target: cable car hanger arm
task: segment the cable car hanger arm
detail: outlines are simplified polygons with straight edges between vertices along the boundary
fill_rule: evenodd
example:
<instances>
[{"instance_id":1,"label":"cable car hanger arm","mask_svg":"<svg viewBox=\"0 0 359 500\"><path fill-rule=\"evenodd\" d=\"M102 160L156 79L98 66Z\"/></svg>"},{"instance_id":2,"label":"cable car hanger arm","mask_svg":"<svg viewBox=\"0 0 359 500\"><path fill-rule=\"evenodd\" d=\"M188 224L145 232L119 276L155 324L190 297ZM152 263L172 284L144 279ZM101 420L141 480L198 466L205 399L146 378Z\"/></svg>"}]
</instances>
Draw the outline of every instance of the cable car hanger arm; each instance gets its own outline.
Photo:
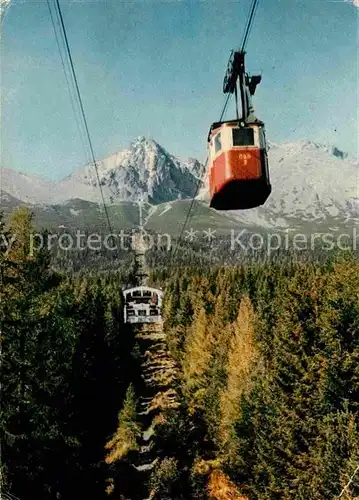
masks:
<instances>
[{"instance_id":1,"label":"cable car hanger arm","mask_svg":"<svg viewBox=\"0 0 359 500\"><path fill-rule=\"evenodd\" d=\"M251 121L256 118L250 115L254 112L251 102L251 98L254 94L257 86L261 80L261 75L249 76L245 70L245 49L252 26L259 0L252 0L252 1L240 49L235 51L232 50L227 67L223 85L223 93L235 93L236 109L238 110L238 102L237 81L241 98L242 110L242 122L247 122L251 116ZM237 118L239 121L238 111L237 112Z\"/></svg>"},{"instance_id":2,"label":"cable car hanger arm","mask_svg":"<svg viewBox=\"0 0 359 500\"><path fill-rule=\"evenodd\" d=\"M241 98L242 112L242 120L246 122L253 111L250 97L254 95L257 86L261 81L261 75L255 75L251 76L246 73L245 68L245 52L240 50L238 51L232 51L232 53L227 68L223 84L223 93L236 93L237 85L238 85Z\"/></svg>"}]
</instances>

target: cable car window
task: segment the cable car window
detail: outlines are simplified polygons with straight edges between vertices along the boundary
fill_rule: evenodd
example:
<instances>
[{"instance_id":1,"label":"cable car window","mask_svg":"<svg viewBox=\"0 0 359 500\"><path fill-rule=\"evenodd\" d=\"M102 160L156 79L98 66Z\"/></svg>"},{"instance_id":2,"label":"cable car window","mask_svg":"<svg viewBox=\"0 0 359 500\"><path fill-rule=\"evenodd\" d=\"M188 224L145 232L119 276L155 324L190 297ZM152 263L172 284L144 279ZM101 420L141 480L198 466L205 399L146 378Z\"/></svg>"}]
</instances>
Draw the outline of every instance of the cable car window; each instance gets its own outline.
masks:
<instances>
[{"instance_id":1,"label":"cable car window","mask_svg":"<svg viewBox=\"0 0 359 500\"><path fill-rule=\"evenodd\" d=\"M215 136L214 141L215 153L217 153L221 148L221 134L219 133Z\"/></svg>"},{"instance_id":2,"label":"cable car window","mask_svg":"<svg viewBox=\"0 0 359 500\"><path fill-rule=\"evenodd\" d=\"M241 146L254 145L254 130L251 128L234 128L232 131L233 142L233 146Z\"/></svg>"},{"instance_id":3,"label":"cable car window","mask_svg":"<svg viewBox=\"0 0 359 500\"><path fill-rule=\"evenodd\" d=\"M146 310L138 310L138 316L146 316Z\"/></svg>"},{"instance_id":4,"label":"cable car window","mask_svg":"<svg viewBox=\"0 0 359 500\"><path fill-rule=\"evenodd\" d=\"M132 296L135 297L141 297L141 291L139 290L135 290L134 292L133 290Z\"/></svg>"},{"instance_id":5,"label":"cable car window","mask_svg":"<svg viewBox=\"0 0 359 500\"><path fill-rule=\"evenodd\" d=\"M133 310L128 310L127 313L128 316L134 316L135 315L135 311Z\"/></svg>"}]
</instances>

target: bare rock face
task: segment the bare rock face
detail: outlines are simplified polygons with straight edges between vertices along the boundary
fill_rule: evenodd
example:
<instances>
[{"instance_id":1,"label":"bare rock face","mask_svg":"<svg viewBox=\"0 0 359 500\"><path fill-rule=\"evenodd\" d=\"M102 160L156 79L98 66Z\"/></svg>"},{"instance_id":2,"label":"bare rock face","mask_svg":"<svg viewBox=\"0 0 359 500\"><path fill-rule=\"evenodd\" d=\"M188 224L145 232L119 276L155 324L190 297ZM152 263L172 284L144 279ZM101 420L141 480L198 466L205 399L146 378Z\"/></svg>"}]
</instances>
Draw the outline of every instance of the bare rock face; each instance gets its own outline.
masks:
<instances>
[{"instance_id":1,"label":"bare rock face","mask_svg":"<svg viewBox=\"0 0 359 500\"><path fill-rule=\"evenodd\" d=\"M308 141L297 141L280 144L269 143L268 152L270 176L272 192L265 205L256 209L223 213L244 226L283 229L305 224L324 224L328 226L341 226L348 221L359 223L359 163L337 148ZM143 200L155 208L163 203L168 211L174 201L192 198L196 194L199 180L204 180L197 197L199 201L208 202L208 173L205 166L195 159L181 160L170 154L154 140L139 136L128 148L98 162L98 172L106 203L113 204ZM4 168L1 177L2 200L4 204L15 205L20 202L36 205L74 204L76 200L99 203L101 199L94 165L87 165L60 181L52 182L30 175Z\"/></svg>"},{"instance_id":2,"label":"bare rock face","mask_svg":"<svg viewBox=\"0 0 359 500\"><path fill-rule=\"evenodd\" d=\"M100 182L107 203L117 203L121 201L136 201L143 200L152 204L156 204L190 197L194 194L198 176L202 175L203 167L197 160L191 159L184 161L173 156L153 140L139 137L126 149L97 162ZM4 168L2 175L2 189L7 193L24 202L35 204L50 204L66 202L70 199L81 199L95 202L99 200L99 191L97 178L94 165L88 165L79 169L63 180L56 182L46 181L40 178Z\"/></svg>"}]
</instances>

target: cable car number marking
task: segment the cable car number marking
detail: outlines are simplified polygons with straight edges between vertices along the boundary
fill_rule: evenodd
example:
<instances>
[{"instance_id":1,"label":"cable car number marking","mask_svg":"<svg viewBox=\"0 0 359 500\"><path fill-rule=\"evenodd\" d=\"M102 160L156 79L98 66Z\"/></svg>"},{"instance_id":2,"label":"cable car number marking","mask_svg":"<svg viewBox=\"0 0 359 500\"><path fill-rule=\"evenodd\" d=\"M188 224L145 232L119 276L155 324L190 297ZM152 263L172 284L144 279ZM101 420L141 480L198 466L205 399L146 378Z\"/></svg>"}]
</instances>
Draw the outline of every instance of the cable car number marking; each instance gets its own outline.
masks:
<instances>
[{"instance_id":1,"label":"cable car number marking","mask_svg":"<svg viewBox=\"0 0 359 500\"><path fill-rule=\"evenodd\" d=\"M239 153L238 155L238 159L243 160L244 165L247 165L248 163L248 161L251 157L252 156L248 153Z\"/></svg>"}]
</instances>

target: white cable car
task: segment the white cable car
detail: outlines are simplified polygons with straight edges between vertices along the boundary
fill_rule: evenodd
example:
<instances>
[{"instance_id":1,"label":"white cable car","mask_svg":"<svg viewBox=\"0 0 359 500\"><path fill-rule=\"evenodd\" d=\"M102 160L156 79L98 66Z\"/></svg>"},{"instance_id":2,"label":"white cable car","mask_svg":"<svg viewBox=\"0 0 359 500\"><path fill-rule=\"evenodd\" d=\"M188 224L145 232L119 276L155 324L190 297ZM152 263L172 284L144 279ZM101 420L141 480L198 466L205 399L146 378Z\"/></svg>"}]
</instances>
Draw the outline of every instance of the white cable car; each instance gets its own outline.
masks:
<instances>
[{"instance_id":1,"label":"white cable car","mask_svg":"<svg viewBox=\"0 0 359 500\"><path fill-rule=\"evenodd\" d=\"M158 289L145 286L138 286L123 291L125 305L124 306L124 323L154 323L163 321L161 312L163 297L163 291Z\"/></svg>"}]
</instances>

